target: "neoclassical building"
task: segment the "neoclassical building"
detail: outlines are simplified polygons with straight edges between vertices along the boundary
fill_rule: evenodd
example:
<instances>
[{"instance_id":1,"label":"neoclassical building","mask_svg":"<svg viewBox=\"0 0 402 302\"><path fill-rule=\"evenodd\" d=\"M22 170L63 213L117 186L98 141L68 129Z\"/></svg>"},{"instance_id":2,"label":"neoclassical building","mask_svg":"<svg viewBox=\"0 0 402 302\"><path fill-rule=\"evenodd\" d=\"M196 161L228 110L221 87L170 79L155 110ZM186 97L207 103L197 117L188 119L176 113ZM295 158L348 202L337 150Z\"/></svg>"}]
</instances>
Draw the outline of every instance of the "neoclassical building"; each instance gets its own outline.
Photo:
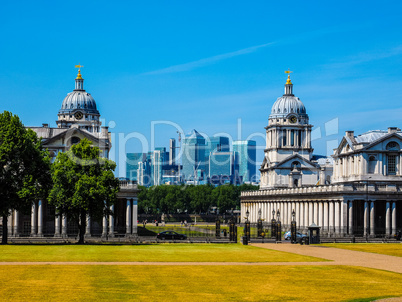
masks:
<instances>
[{"instance_id":1,"label":"neoclassical building","mask_svg":"<svg viewBox=\"0 0 402 302\"><path fill-rule=\"evenodd\" d=\"M272 108L267 128L267 146L265 150L265 158L261 167L261 185L259 191L241 193L241 206L242 218L249 210L251 222L256 222L260 212L263 219L270 221L273 217L272 213L279 211L282 224L286 230L290 226L292 210L295 210L296 219L299 229L304 230L313 223L321 227L321 231L324 235L335 236L390 236L402 228L402 133L400 129L392 127L385 131L372 131L356 136L353 131L347 131L331 159L312 155L311 140L311 125L309 125L305 107L298 98L294 97L289 75L285 87L285 94L276 101Z\"/></svg>"},{"instance_id":2,"label":"neoclassical building","mask_svg":"<svg viewBox=\"0 0 402 302\"><path fill-rule=\"evenodd\" d=\"M44 148L47 148L51 156L55 158L59 152L65 152L74 144L85 138L91 141L93 145L99 147L102 156L108 158L111 147L111 135L106 126L102 126L100 115L93 97L84 88L84 81L79 68L75 83L75 89L64 98L58 113L57 127L53 128L46 124L41 127L30 127L42 140ZM9 237L29 236L34 237L50 236L59 237L75 236L78 232L78 227L65 216L56 216L54 207L50 205L44 200L39 200L32 205L31 215L23 215L14 210L8 221ZM137 194L138 190L137 185L127 181L121 181L118 196L118 200L112 208L114 214L109 217L104 217L102 221L94 221L87 217L87 225L86 236L100 236L104 237L125 236L135 236L137 232Z\"/></svg>"}]
</instances>

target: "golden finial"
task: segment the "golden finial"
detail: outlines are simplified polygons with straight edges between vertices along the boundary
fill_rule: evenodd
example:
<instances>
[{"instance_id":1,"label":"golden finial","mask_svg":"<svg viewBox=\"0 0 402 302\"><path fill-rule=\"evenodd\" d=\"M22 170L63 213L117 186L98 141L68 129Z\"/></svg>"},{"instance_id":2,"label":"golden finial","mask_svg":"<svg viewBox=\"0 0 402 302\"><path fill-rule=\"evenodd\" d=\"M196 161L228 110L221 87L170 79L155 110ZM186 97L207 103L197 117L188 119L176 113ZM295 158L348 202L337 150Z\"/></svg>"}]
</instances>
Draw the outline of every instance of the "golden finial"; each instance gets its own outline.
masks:
<instances>
[{"instance_id":1,"label":"golden finial","mask_svg":"<svg viewBox=\"0 0 402 302\"><path fill-rule=\"evenodd\" d=\"M78 72L76 80L77 79L82 79L81 73L80 72L80 68L85 67L79 64L74 66L76 67L74 68L78 68Z\"/></svg>"},{"instance_id":2,"label":"golden finial","mask_svg":"<svg viewBox=\"0 0 402 302\"><path fill-rule=\"evenodd\" d=\"M286 83L288 86L288 84L292 84L290 77L290 73L294 72L292 70L291 72L288 68L288 70L284 72L289 75L288 76Z\"/></svg>"}]
</instances>

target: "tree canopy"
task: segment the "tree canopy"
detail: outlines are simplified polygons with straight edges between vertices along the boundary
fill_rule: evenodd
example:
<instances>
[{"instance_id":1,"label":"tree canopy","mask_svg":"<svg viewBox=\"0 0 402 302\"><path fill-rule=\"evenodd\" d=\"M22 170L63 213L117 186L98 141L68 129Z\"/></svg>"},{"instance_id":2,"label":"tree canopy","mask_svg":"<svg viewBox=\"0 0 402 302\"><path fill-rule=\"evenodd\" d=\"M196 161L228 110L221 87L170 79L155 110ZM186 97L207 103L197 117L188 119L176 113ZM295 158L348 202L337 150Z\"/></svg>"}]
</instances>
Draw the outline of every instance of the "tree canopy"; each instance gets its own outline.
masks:
<instances>
[{"instance_id":1,"label":"tree canopy","mask_svg":"<svg viewBox=\"0 0 402 302\"><path fill-rule=\"evenodd\" d=\"M187 186L183 185L161 185L148 188L142 187L138 195L139 203L139 212L148 214L167 213L173 214L178 213L207 213L211 208L218 207L221 213L227 210L240 208L240 192L248 190L258 190L258 186L244 184L239 186L229 185L225 185L214 187L211 185L191 185Z\"/></svg>"},{"instance_id":2,"label":"tree canopy","mask_svg":"<svg viewBox=\"0 0 402 302\"><path fill-rule=\"evenodd\" d=\"M24 127L18 116L5 110L0 116L0 214L3 218L3 232L2 243L7 243L7 220L12 210L16 210L22 213L29 213L32 203L39 199L45 198L51 185L50 170L50 160L47 151L43 150L41 141L33 131Z\"/></svg>"},{"instance_id":3,"label":"tree canopy","mask_svg":"<svg viewBox=\"0 0 402 302\"><path fill-rule=\"evenodd\" d=\"M58 154L55 161L52 166L52 171L53 187L50 192L49 197L49 203L54 205L58 214L66 214L68 219L74 221L78 224L80 233L79 243L83 243L86 223L86 216L87 214L96 219L106 215L110 214L110 206L114 204L119 188L119 183L117 178L113 174L116 165L113 161L101 157L99 148L92 146L92 142L86 139L82 139L78 144L74 145L66 152Z\"/></svg>"}]
</instances>

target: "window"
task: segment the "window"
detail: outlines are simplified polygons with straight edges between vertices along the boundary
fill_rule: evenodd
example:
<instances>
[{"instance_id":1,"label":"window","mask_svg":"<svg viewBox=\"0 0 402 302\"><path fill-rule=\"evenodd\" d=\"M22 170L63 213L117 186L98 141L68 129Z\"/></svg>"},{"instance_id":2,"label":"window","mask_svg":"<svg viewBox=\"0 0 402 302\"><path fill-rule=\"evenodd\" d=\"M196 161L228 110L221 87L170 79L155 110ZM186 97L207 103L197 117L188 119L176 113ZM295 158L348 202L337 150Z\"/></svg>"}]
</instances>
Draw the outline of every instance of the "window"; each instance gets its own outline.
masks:
<instances>
[{"instance_id":1,"label":"window","mask_svg":"<svg viewBox=\"0 0 402 302\"><path fill-rule=\"evenodd\" d=\"M398 143L394 142L389 142L386 147L387 150L394 151L399 151L400 149L400 147Z\"/></svg>"},{"instance_id":2,"label":"window","mask_svg":"<svg viewBox=\"0 0 402 302\"><path fill-rule=\"evenodd\" d=\"M374 174L376 165L376 160L375 156L370 156L369 158L368 169L368 173L370 174Z\"/></svg>"},{"instance_id":3,"label":"window","mask_svg":"<svg viewBox=\"0 0 402 302\"><path fill-rule=\"evenodd\" d=\"M388 155L388 159L387 164L388 175L396 175L396 155Z\"/></svg>"},{"instance_id":4,"label":"window","mask_svg":"<svg viewBox=\"0 0 402 302\"><path fill-rule=\"evenodd\" d=\"M291 146L294 146L295 141L294 138L294 133L295 135L294 130L291 130Z\"/></svg>"},{"instance_id":5,"label":"window","mask_svg":"<svg viewBox=\"0 0 402 302\"><path fill-rule=\"evenodd\" d=\"M71 143L74 144L78 144L80 142L80 138L76 137L72 137L71 139Z\"/></svg>"},{"instance_id":6,"label":"window","mask_svg":"<svg viewBox=\"0 0 402 302\"><path fill-rule=\"evenodd\" d=\"M283 146L286 146L287 144L286 130L285 132L284 130L282 135L283 141Z\"/></svg>"}]
</instances>

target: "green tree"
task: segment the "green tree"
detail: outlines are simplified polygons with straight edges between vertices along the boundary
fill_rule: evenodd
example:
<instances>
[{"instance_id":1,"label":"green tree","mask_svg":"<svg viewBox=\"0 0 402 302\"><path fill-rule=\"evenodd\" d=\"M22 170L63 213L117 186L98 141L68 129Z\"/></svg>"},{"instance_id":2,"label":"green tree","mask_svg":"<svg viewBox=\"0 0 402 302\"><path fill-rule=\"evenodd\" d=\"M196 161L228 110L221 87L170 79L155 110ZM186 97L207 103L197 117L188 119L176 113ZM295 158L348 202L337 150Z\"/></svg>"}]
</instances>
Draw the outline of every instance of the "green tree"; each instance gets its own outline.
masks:
<instances>
[{"instance_id":1,"label":"green tree","mask_svg":"<svg viewBox=\"0 0 402 302\"><path fill-rule=\"evenodd\" d=\"M31 129L25 129L18 116L14 115L10 112L4 111L0 116L0 214L3 219L3 230L2 243L6 245L8 236L7 223L8 217L13 209L25 214L29 214L32 203L38 199L42 199L46 197L51 182L50 173L50 159L47 152L43 150L41 141Z\"/></svg>"},{"instance_id":2,"label":"green tree","mask_svg":"<svg viewBox=\"0 0 402 302\"><path fill-rule=\"evenodd\" d=\"M99 148L92 146L92 142L84 138L80 143L72 146L68 152L58 154L55 161L52 166L52 171L53 187L50 192L49 197L49 203L55 205L57 214L67 214L68 219L76 222L79 228L79 244L84 243L84 237L86 225L86 214L90 215L94 219L99 219L105 215L111 214L109 208L116 200L117 193L119 190L119 183L117 178L113 174L116 164L112 161L101 157Z\"/></svg>"}]
</instances>

